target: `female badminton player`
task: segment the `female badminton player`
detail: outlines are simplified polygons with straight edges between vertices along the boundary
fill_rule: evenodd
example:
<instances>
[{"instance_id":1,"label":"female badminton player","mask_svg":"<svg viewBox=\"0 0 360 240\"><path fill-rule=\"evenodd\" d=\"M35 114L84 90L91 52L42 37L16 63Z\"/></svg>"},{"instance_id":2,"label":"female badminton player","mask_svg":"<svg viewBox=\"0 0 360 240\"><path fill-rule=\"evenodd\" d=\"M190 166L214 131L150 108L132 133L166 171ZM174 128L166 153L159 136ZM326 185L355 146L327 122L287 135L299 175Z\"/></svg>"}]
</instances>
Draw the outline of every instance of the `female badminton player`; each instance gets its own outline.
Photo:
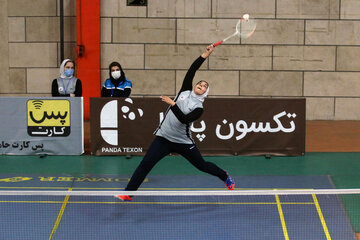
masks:
<instances>
[{"instance_id":1,"label":"female badminton player","mask_svg":"<svg viewBox=\"0 0 360 240\"><path fill-rule=\"evenodd\" d=\"M213 163L205 161L201 155L192 138L190 130L191 123L200 118L203 112L203 103L209 92L209 85L206 81L201 80L192 88L193 79L196 72L213 51L215 46L209 45L206 49L191 65L185 77L181 88L177 96L173 100L167 96L161 96L162 101L170 105L162 121L154 133L156 136L143 159L133 174L125 190L126 191L136 191L142 183L147 175L156 164L164 157L173 152L180 154L199 170L210 174L216 176L225 182L226 187L232 191L235 187L235 182L226 172ZM124 201L132 201L130 196L123 194L115 196Z\"/></svg>"}]
</instances>

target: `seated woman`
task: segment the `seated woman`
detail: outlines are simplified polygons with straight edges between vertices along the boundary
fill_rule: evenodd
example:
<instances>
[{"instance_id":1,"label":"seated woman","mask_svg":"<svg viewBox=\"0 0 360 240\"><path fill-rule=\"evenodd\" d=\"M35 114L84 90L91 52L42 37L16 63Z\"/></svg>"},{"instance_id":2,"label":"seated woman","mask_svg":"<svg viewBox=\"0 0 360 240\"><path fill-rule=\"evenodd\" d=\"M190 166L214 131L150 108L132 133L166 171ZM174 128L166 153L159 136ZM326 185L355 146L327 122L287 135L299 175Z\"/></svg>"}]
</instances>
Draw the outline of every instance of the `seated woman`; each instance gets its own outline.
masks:
<instances>
[{"instance_id":1,"label":"seated woman","mask_svg":"<svg viewBox=\"0 0 360 240\"><path fill-rule=\"evenodd\" d=\"M82 87L81 80L76 78L74 75L74 71L75 65L73 61L69 59L65 59L61 64L60 69L60 77L56 79L53 80L52 85L52 96L55 97L81 97L82 95Z\"/></svg>"},{"instance_id":2,"label":"seated woman","mask_svg":"<svg viewBox=\"0 0 360 240\"><path fill-rule=\"evenodd\" d=\"M101 90L101 97L129 97L131 93L132 84L131 81L126 78L125 74L122 69L121 65L117 62L112 62L109 66L109 78L105 81L103 86Z\"/></svg>"}]
</instances>

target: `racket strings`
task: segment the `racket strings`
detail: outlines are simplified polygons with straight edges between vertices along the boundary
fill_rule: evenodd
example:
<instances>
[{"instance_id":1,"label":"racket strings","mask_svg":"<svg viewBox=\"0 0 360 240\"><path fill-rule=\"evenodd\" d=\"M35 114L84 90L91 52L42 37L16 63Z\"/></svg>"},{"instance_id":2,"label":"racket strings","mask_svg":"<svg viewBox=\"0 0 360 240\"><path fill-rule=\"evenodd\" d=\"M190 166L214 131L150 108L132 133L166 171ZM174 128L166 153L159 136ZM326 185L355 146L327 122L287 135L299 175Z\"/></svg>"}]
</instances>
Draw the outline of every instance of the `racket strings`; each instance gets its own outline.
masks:
<instances>
[{"instance_id":1,"label":"racket strings","mask_svg":"<svg viewBox=\"0 0 360 240\"><path fill-rule=\"evenodd\" d=\"M215 43L212 45L215 47L225 42L231 38L237 36L243 39L250 38L248 37L252 36L255 31L256 27L256 21L252 19L246 19L242 18L237 22L236 27L236 32L222 40Z\"/></svg>"},{"instance_id":2,"label":"racket strings","mask_svg":"<svg viewBox=\"0 0 360 240\"><path fill-rule=\"evenodd\" d=\"M238 36L242 38L247 38L251 36L254 32L256 28L256 23L254 20L250 19L244 20L246 19L242 19L240 20L239 20L236 26L236 31Z\"/></svg>"}]
</instances>

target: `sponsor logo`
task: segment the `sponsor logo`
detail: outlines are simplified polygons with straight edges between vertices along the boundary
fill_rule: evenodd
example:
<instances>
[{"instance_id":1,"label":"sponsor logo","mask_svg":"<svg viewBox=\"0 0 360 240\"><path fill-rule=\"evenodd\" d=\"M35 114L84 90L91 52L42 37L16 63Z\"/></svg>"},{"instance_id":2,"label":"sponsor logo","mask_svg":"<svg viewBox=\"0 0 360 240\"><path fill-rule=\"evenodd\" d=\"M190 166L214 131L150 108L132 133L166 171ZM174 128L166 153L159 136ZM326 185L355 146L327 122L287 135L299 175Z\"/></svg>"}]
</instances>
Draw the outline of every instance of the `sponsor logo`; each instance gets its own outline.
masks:
<instances>
[{"instance_id":1,"label":"sponsor logo","mask_svg":"<svg viewBox=\"0 0 360 240\"><path fill-rule=\"evenodd\" d=\"M27 128L29 136L38 137L62 137L70 135L70 101L66 100L41 100L37 99L31 100L31 99L27 101Z\"/></svg>"},{"instance_id":2,"label":"sponsor logo","mask_svg":"<svg viewBox=\"0 0 360 240\"><path fill-rule=\"evenodd\" d=\"M119 100L114 100L110 101L104 105L101 111L100 116L100 132L102 137L105 142L111 145L116 146L118 145L118 118L120 117L126 120L132 121L143 116L143 110L139 108L135 110L130 109L132 108L133 100L130 98L125 98L120 109L120 113L118 113L118 108ZM115 151L113 148L112 150L109 151Z\"/></svg>"}]
</instances>

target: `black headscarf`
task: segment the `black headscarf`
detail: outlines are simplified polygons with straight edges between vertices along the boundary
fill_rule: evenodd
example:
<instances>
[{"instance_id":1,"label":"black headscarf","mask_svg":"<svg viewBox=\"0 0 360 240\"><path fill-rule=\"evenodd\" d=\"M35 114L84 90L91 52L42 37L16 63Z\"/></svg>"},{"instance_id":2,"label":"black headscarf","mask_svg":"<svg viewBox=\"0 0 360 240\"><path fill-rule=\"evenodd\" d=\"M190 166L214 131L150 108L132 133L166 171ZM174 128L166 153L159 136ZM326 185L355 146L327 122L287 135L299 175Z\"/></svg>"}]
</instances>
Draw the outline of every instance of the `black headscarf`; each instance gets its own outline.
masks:
<instances>
[{"instance_id":1,"label":"black headscarf","mask_svg":"<svg viewBox=\"0 0 360 240\"><path fill-rule=\"evenodd\" d=\"M111 82L115 85L113 86L118 86L120 82L124 82L126 78L125 75L125 74L121 66L118 62L112 62L109 66L109 74ZM111 68L113 67L115 66L119 67L120 71L121 71L121 75L119 79L114 79L111 74Z\"/></svg>"}]
</instances>

